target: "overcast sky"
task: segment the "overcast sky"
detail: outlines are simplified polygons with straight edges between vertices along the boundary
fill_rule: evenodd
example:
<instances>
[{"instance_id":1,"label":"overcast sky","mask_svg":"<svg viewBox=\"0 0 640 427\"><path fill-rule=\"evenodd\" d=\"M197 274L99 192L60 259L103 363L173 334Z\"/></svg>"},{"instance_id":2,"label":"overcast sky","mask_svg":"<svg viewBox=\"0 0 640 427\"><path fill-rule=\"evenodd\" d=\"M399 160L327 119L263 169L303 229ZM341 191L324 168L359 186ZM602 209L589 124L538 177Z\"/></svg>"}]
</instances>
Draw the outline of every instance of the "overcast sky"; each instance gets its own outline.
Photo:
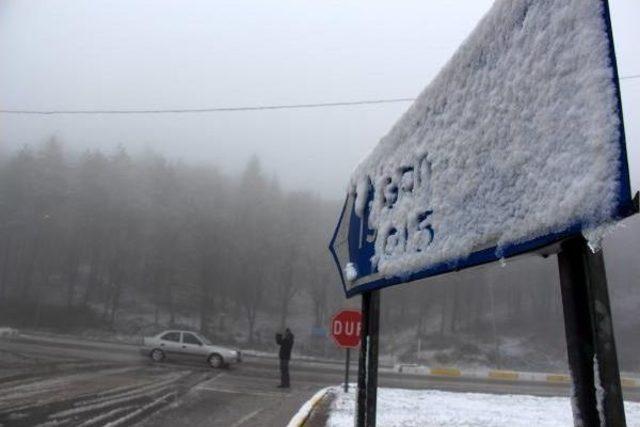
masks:
<instances>
[{"instance_id":1,"label":"overcast sky","mask_svg":"<svg viewBox=\"0 0 640 427\"><path fill-rule=\"evenodd\" d=\"M397 1L259 0L240 1L96 0L3 0L0 4L0 109L71 110L98 109L140 109L233 107L415 97L436 74L493 3L488 0ZM0 150L10 150L25 144L38 144L54 135L68 147L79 149L100 148L108 152L121 143L133 153L150 147L170 158L212 163L231 173L241 170L250 154L259 154L267 171L277 172L285 187L312 189L327 197L342 198L350 172L410 105L406 103L295 110L164 115L101 115L21 116L0 114ZM620 75L640 75L640 0L610 0ZM621 81L633 189L640 189L640 78Z\"/></svg>"}]
</instances>

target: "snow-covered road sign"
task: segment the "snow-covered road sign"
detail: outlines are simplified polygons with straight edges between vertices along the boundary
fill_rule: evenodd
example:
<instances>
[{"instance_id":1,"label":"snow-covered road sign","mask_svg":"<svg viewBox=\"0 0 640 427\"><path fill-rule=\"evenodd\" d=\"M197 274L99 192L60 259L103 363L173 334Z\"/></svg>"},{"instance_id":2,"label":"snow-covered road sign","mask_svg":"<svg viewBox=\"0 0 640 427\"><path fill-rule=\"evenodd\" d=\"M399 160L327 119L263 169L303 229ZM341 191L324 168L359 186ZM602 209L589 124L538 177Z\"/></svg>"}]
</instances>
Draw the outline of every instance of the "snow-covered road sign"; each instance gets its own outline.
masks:
<instances>
[{"instance_id":1,"label":"snow-covered road sign","mask_svg":"<svg viewBox=\"0 0 640 427\"><path fill-rule=\"evenodd\" d=\"M538 1L497 1L469 37L399 121L352 174L351 186L330 245L347 296L525 253L582 232L595 241L606 226L633 213L636 209L631 198L619 86L608 7L602 0L566 1L562 0Z\"/></svg>"}]
</instances>

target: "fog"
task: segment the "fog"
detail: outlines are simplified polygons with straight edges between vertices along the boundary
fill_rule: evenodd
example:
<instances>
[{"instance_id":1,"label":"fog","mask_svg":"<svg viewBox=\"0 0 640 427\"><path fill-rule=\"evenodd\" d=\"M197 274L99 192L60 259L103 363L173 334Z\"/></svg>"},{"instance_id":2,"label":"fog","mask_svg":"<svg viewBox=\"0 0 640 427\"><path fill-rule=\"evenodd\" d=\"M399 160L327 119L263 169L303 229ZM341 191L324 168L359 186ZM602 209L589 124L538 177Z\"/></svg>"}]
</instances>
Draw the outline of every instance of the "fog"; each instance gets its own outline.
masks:
<instances>
[{"instance_id":1,"label":"fog","mask_svg":"<svg viewBox=\"0 0 640 427\"><path fill-rule=\"evenodd\" d=\"M266 350L273 349L272 332L286 324L296 328L300 351L329 357L338 354L325 337L314 335L337 308L359 303L345 300L326 247L352 170L411 104L407 102L329 107L180 114L9 114L5 110L137 110L253 107L415 97L431 80L492 4L487 0L424 2L340 1L218 2L33 0L0 2L0 111L0 186L0 324L89 334L139 336L171 325L200 330L222 342ZM397 361L554 370L567 369L556 259L531 258L479 268L383 291L382 355ZM633 217L607 239L605 246L622 367L637 372L639 280L640 224ZM640 81L640 56L638 52L640 3L634 0L611 0L613 23L621 82L632 188L640 189L640 123Z\"/></svg>"},{"instance_id":2,"label":"fog","mask_svg":"<svg viewBox=\"0 0 640 427\"><path fill-rule=\"evenodd\" d=\"M0 324L28 330L44 330L110 338L115 334L133 339L170 327L199 330L217 342L264 350L273 349L272 333L287 324L297 332L299 353L337 357L339 352L324 335L332 314L346 306L358 306L360 298L344 299L339 279L327 249L339 205L308 193L283 190L275 179L266 174L258 157L250 158L239 176L223 174L215 168L176 163L154 153L132 156L123 148L109 155L100 152L78 155L52 140L37 150L24 148L0 163ZM382 291L382 352L386 360L541 370L566 370L559 278L556 258L530 256L506 262L470 269ZM621 363L625 370L640 370L637 307L640 302L639 281L640 222L637 216L627 219L604 243Z\"/></svg>"},{"instance_id":3,"label":"fog","mask_svg":"<svg viewBox=\"0 0 640 427\"><path fill-rule=\"evenodd\" d=\"M491 1L394 2L393 6L383 1L331 2L191 1L52 1L2 1L0 14L0 109L63 110L115 110L261 106L414 97L428 84L490 6ZM98 148L111 153L120 144L133 153L150 148L172 159L215 164L224 171L238 173L252 154L259 155L268 173L276 173L286 188L310 190L331 198L342 198L350 172L410 105L406 103L268 111L147 115L81 115L35 116L0 114L0 149L11 150L24 144L40 144L55 135L63 145L79 150ZM620 75L640 74L640 57L637 53L639 3L632 0L613 0L611 4ZM633 188L640 188L640 176L636 159L640 158L640 128L636 122L626 119ZM621 81L626 118L640 115L640 79Z\"/></svg>"}]
</instances>

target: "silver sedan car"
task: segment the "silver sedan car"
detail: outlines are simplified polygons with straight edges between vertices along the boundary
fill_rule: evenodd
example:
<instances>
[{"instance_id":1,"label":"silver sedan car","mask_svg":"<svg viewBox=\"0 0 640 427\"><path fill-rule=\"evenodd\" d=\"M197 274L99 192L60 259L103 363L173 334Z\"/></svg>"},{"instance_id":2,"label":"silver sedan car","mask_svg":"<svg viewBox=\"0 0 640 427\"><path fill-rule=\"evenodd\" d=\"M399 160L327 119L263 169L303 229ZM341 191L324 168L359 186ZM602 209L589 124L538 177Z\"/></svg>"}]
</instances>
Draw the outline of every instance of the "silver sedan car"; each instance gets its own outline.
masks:
<instances>
[{"instance_id":1,"label":"silver sedan car","mask_svg":"<svg viewBox=\"0 0 640 427\"><path fill-rule=\"evenodd\" d=\"M241 362L242 358L240 351L221 346L214 345L203 336L191 331L179 330L167 330L155 336L143 338L143 346L141 350L142 354L150 357L154 362L160 362L166 359L176 360L180 359L187 360L197 360L204 361L214 368L221 368L232 364Z\"/></svg>"}]
</instances>

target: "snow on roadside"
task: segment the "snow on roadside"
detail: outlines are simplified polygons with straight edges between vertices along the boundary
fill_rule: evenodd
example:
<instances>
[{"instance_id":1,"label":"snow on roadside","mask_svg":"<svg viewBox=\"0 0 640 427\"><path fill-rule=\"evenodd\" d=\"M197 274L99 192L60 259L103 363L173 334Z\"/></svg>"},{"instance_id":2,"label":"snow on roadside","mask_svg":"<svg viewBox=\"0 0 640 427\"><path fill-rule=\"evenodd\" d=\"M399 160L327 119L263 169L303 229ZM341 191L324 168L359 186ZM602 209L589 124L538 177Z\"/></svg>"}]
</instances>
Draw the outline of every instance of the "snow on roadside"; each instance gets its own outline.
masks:
<instances>
[{"instance_id":1,"label":"snow on roadside","mask_svg":"<svg viewBox=\"0 0 640 427\"><path fill-rule=\"evenodd\" d=\"M286 427L298 427L304 425L305 422L314 408L330 389L332 389L331 387L327 387L320 390L313 395L298 411L291 419Z\"/></svg>"},{"instance_id":2,"label":"snow on roadside","mask_svg":"<svg viewBox=\"0 0 640 427\"><path fill-rule=\"evenodd\" d=\"M378 392L377 424L386 427L408 427L471 426L494 427L540 427L573 426L570 399L562 397L540 397L524 395L499 395L476 393L458 393L428 390L413 390L380 388ZM340 387L333 387L330 392L334 394L335 398L330 407L330 414L326 426L331 427L353 427L355 404L355 390L345 394ZM632 402L625 402L627 425L640 427L640 403Z\"/></svg>"}]
</instances>

